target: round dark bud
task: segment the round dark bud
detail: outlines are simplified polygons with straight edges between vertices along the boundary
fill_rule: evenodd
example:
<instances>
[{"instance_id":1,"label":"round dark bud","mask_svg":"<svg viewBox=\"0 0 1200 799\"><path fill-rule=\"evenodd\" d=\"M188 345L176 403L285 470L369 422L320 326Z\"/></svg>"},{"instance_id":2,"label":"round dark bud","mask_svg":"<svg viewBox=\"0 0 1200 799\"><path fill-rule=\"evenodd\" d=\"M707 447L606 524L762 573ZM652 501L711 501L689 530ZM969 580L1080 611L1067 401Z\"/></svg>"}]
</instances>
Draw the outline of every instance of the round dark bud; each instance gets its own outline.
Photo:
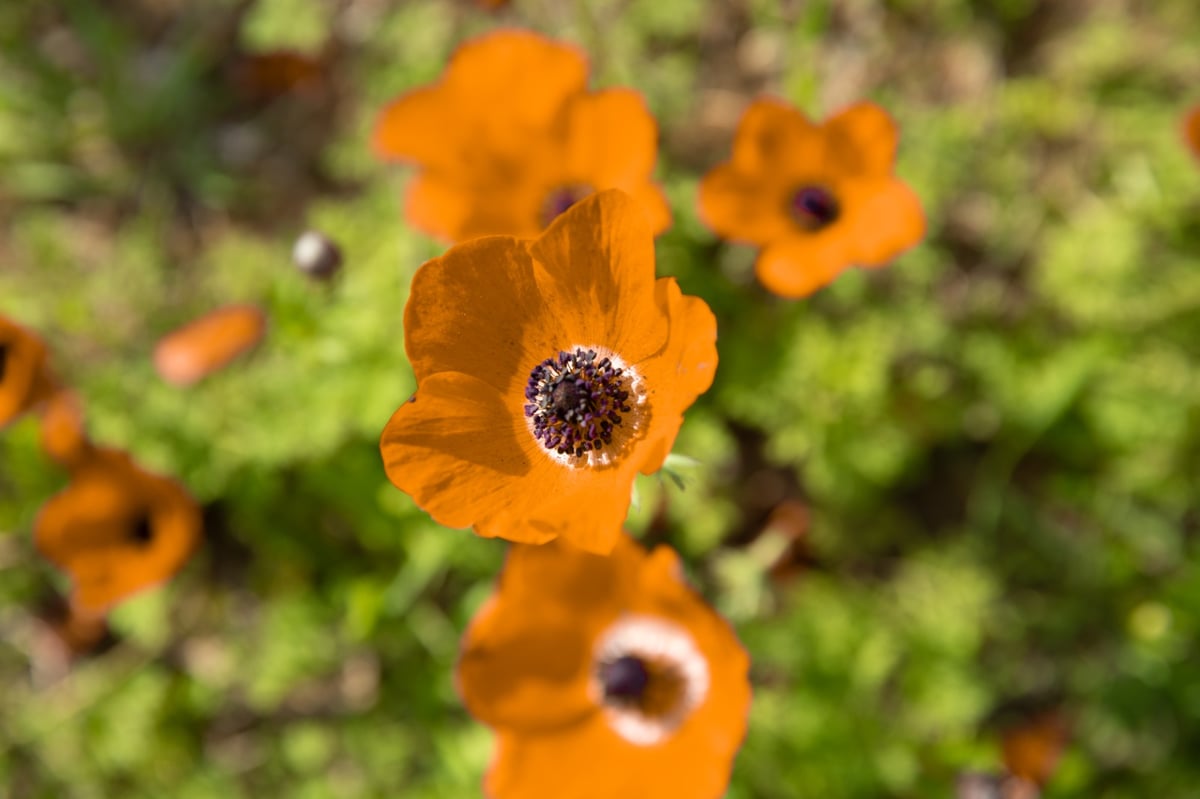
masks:
<instances>
[{"instance_id":1,"label":"round dark bud","mask_svg":"<svg viewBox=\"0 0 1200 799\"><path fill-rule=\"evenodd\" d=\"M333 277L341 268L343 261L341 250L333 241L320 232L309 230L300 235L296 240L292 251L293 262L300 271L314 279L327 280Z\"/></svg>"}]
</instances>

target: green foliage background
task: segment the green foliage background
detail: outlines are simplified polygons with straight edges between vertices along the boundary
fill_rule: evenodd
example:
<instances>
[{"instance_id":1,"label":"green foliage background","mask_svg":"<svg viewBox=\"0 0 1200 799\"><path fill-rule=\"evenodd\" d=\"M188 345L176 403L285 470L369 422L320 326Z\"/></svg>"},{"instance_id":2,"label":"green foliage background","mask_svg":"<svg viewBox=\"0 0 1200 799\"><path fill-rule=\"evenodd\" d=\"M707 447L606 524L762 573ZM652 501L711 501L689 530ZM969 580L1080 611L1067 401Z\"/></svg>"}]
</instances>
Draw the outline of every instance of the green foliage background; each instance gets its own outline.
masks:
<instances>
[{"instance_id":1,"label":"green foliage background","mask_svg":"<svg viewBox=\"0 0 1200 799\"><path fill-rule=\"evenodd\" d=\"M85 397L93 437L185 482L207 506L207 545L177 581L116 611L117 646L49 685L29 679L38 639L32 610L62 580L37 558L29 536L36 510L65 479L39 452L32 420L0 436L0 784L12 797L456 797L478 795L491 737L459 707L451 677L459 636L501 565L503 544L438 528L382 475L377 434L414 385L403 352L402 312L412 271L440 248L402 224L400 172L374 162L365 145L375 113L392 96L436 77L457 41L500 25L523 25L583 44L592 57L594 86L631 85L644 92L662 127L660 169L676 219L658 245L659 266L718 313L721 365L714 388L690 412L676 448L680 481L642 479L630 528L682 551L696 585L736 626L754 661L755 704L730 799L949 796L959 771L1000 769L996 719L1033 701L1063 708L1073 737L1046 797L1193 797L1200 782L1200 565L1197 561L1200 419L1200 171L1179 139L1182 112L1200 98L1200 8L1190 0L997 1L529 0L495 16L463 1L275 0L194 3L4 2L0 19L0 310L44 334L60 371ZM819 117L863 96L884 104L903 125L898 171L925 200L929 238L886 271L849 273L808 302L781 302L754 285L751 250L718 243L696 218L694 192L702 170L724 159L740 103L759 92L778 93ZM262 303L273 321L267 343L236 367L186 392L155 377L148 356L158 336L209 308L235 300ZM336 113L291 112L286 98L248 111L228 103L225 63L237 50L319 49L333 28L343 40L331 67ZM756 537L772 505L789 498L806 502L812 517L809 566L790 581L766 576L778 541ZM306 281L288 262L292 238L307 225L328 232L345 250L344 277L327 287ZM260 146L248 163L227 159L218 145L242 135Z\"/></svg>"}]
</instances>

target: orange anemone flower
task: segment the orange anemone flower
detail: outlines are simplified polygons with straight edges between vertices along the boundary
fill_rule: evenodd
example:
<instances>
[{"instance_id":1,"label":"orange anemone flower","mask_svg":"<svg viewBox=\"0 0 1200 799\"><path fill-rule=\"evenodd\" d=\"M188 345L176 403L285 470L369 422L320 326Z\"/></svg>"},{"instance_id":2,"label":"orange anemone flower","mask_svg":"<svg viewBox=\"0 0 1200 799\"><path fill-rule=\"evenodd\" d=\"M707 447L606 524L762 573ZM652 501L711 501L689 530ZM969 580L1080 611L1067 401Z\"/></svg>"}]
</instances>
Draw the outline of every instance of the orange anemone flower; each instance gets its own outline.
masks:
<instances>
[{"instance_id":1,"label":"orange anemone flower","mask_svg":"<svg viewBox=\"0 0 1200 799\"><path fill-rule=\"evenodd\" d=\"M867 101L851 106L817 126L791 105L763 98L747 108L736 133L731 160L712 169L703 179L699 191L699 212L707 224L720 236L760 246L756 269L760 281L772 292L791 299L806 296L832 281L842 271L852 266L879 267L922 240L926 228L920 201L910 188L892 175L898 139L898 129L888 113Z\"/></svg>"},{"instance_id":2,"label":"orange anemone flower","mask_svg":"<svg viewBox=\"0 0 1200 799\"><path fill-rule=\"evenodd\" d=\"M457 672L458 688L470 713L497 731L497 750L486 781L486 793L494 799L595 799L602 796L635 799L716 799L724 794L733 760L745 734L750 701L749 662L732 629L682 579L677 554L663 546L649 553L623 533L610 556L604 557L556 544L512 546L497 590L473 620L465 636Z\"/></svg>"},{"instance_id":3,"label":"orange anemone flower","mask_svg":"<svg viewBox=\"0 0 1200 799\"><path fill-rule=\"evenodd\" d=\"M5 426L44 399L53 391L54 381L47 368L47 348L37 336L6 318L0 316L0 429Z\"/></svg>"},{"instance_id":4,"label":"orange anemone flower","mask_svg":"<svg viewBox=\"0 0 1200 799\"><path fill-rule=\"evenodd\" d=\"M653 239L637 204L619 191L607 191L588 198L564 213L535 241L495 236L456 246L416 271L404 317L405 346L419 386L414 397L395 412L382 434L381 449L388 478L444 526L473 527L479 535L539 544L562 535L574 545L603 554L612 548L627 512L635 474L656 472L671 450L686 408L711 385L717 361L715 318L703 300L682 295L673 277L655 280Z\"/></svg>"},{"instance_id":5,"label":"orange anemone flower","mask_svg":"<svg viewBox=\"0 0 1200 799\"><path fill-rule=\"evenodd\" d=\"M1182 128L1184 141L1192 154L1195 158L1200 159L1200 104L1190 109L1184 118Z\"/></svg>"},{"instance_id":6,"label":"orange anemone flower","mask_svg":"<svg viewBox=\"0 0 1200 799\"><path fill-rule=\"evenodd\" d=\"M258 344L265 333L267 321L262 311L251 305L231 305L216 310L172 332L160 340L154 351L154 362L159 375L168 382L180 386L189 386L223 367Z\"/></svg>"},{"instance_id":7,"label":"orange anemone flower","mask_svg":"<svg viewBox=\"0 0 1200 799\"><path fill-rule=\"evenodd\" d=\"M379 157L414 163L420 169L407 190L406 213L411 225L449 241L462 241L492 233L534 238L559 214L583 197L601 189L618 188L635 197L655 235L670 226L670 212L661 189L650 180L657 154L657 127L640 94L627 88L587 91L586 57L576 48L526 31L500 31L466 42L455 53L438 83L405 93L384 110L373 132L373 146Z\"/></svg>"},{"instance_id":8,"label":"orange anemone flower","mask_svg":"<svg viewBox=\"0 0 1200 799\"><path fill-rule=\"evenodd\" d=\"M135 593L168 580L186 563L202 535L200 508L176 481L144 471L123 452L109 449L97 449L73 470L72 480L64 490L47 500L35 522L35 540L40 553L73 578L72 606L82 613L102 614Z\"/></svg>"}]
</instances>

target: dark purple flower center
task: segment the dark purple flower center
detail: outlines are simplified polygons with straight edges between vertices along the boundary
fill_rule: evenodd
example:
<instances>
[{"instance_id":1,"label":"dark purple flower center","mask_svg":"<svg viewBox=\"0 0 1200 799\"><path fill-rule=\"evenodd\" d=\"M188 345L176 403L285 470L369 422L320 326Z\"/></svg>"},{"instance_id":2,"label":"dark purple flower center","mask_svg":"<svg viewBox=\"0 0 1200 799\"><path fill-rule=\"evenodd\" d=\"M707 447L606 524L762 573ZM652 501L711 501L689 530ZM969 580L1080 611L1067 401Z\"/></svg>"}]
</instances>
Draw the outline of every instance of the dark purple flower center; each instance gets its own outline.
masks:
<instances>
[{"instance_id":1,"label":"dark purple flower center","mask_svg":"<svg viewBox=\"0 0 1200 799\"><path fill-rule=\"evenodd\" d=\"M154 537L154 531L151 518L147 513L143 512L134 519L130 529L129 538L137 544L144 546L150 544Z\"/></svg>"},{"instance_id":2,"label":"dark purple flower center","mask_svg":"<svg viewBox=\"0 0 1200 799\"><path fill-rule=\"evenodd\" d=\"M6 344L0 343L0 383L2 383L5 377L8 357L8 345Z\"/></svg>"},{"instance_id":3,"label":"dark purple flower center","mask_svg":"<svg viewBox=\"0 0 1200 799\"><path fill-rule=\"evenodd\" d=\"M821 186L811 185L801 187L792 194L789 209L794 220L803 228L814 231L822 229L836 221L840 213L839 203L834 195L827 189Z\"/></svg>"},{"instance_id":4,"label":"dark purple flower center","mask_svg":"<svg viewBox=\"0 0 1200 799\"><path fill-rule=\"evenodd\" d=\"M650 682L650 672L645 662L636 656L626 655L599 666L599 679L602 686L605 700L623 704L640 702Z\"/></svg>"},{"instance_id":5,"label":"dark purple flower center","mask_svg":"<svg viewBox=\"0 0 1200 799\"><path fill-rule=\"evenodd\" d=\"M557 357L547 359L534 368L530 375L525 392L525 415L531 422L534 436L550 451L569 456L582 456L612 443L614 430L623 423L622 413L630 412L630 378L607 357L600 358L595 350L576 348L573 353L560 352Z\"/></svg>"},{"instance_id":6,"label":"dark purple flower center","mask_svg":"<svg viewBox=\"0 0 1200 799\"><path fill-rule=\"evenodd\" d=\"M570 184L557 187L550 191L543 202L542 211L542 222L544 227L575 204L593 193L593 188L585 184Z\"/></svg>"}]
</instances>

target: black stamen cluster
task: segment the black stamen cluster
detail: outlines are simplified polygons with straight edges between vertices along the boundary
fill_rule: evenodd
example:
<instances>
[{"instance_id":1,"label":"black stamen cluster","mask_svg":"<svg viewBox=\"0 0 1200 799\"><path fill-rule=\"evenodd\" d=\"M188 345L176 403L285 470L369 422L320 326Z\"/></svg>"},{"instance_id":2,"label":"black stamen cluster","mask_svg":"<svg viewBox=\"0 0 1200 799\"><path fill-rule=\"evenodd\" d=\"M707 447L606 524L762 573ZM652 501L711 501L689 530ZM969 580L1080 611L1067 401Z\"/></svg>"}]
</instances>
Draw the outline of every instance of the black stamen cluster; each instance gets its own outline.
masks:
<instances>
[{"instance_id":1,"label":"black stamen cluster","mask_svg":"<svg viewBox=\"0 0 1200 799\"><path fill-rule=\"evenodd\" d=\"M630 413L628 381L623 369L616 367L608 356L599 360L596 351L577 348L573 353L560 352L556 358L548 358L531 371L525 394L525 414L532 422L534 435L547 449L564 455L581 456L611 444L615 428L623 423L622 413Z\"/></svg>"}]
</instances>

